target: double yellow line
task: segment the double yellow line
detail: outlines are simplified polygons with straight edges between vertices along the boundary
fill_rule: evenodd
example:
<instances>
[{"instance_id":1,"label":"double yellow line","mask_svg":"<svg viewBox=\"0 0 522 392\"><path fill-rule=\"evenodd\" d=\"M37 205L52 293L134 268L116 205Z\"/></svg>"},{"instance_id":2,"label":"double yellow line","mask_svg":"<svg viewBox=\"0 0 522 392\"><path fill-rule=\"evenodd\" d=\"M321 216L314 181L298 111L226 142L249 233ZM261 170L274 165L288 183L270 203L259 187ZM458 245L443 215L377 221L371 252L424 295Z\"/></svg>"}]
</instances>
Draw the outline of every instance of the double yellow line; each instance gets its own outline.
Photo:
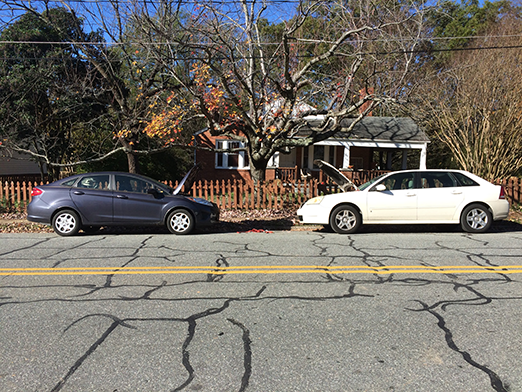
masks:
<instances>
[{"instance_id":1,"label":"double yellow line","mask_svg":"<svg viewBox=\"0 0 522 392\"><path fill-rule=\"evenodd\" d=\"M123 267L62 268L0 268L0 276L30 276L41 275L45 276L62 275L110 275L135 274L139 275L154 274L203 274L220 275L243 274L374 274L489 274L493 273L500 274L513 274L522 273L522 266L517 265L513 266L424 266L417 265L409 266L381 266L377 267L363 266L323 266L315 265L299 266L271 265L269 266L237 266L227 267L193 266Z\"/></svg>"}]
</instances>

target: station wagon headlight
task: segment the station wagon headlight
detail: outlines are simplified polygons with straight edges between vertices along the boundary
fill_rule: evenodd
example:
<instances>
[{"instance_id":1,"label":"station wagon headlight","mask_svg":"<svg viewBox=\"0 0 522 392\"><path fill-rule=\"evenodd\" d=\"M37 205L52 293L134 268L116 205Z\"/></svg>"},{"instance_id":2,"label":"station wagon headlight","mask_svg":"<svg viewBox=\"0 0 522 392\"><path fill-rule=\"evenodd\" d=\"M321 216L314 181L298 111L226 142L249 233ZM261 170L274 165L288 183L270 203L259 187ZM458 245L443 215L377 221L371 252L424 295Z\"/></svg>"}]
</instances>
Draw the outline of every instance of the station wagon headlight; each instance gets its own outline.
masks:
<instances>
[{"instance_id":1,"label":"station wagon headlight","mask_svg":"<svg viewBox=\"0 0 522 392\"><path fill-rule=\"evenodd\" d=\"M317 196L307 201L305 204L308 205L320 204L324 198L324 196Z\"/></svg>"}]
</instances>

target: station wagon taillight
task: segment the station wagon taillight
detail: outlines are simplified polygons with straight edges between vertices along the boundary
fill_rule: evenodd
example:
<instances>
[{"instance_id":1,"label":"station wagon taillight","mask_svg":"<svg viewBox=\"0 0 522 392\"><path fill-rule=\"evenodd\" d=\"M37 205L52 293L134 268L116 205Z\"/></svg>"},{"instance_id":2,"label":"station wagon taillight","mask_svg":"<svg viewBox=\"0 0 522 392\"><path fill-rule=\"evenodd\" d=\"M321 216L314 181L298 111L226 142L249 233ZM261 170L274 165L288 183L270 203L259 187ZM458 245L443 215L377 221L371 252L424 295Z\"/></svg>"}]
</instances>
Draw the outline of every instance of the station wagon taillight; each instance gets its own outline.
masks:
<instances>
[{"instance_id":1,"label":"station wagon taillight","mask_svg":"<svg viewBox=\"0 0 522 392\"><path fill-rule=\"evenodd\" d=\"M499 194L499 199L504 199L506 198L504 189L501 185L500 196Z\"/></svg>"},{"instance_id":2,"label":"station wagon taillight","mask_svg":"<svg viewBox=\"0 0 522 392\"><path fill-rule=\"evenodd\" d=\"M31 197L37 196L42 194L44 192L41 189L37 188L33 188L31 193Z\"/></svg>"}]
</instances>

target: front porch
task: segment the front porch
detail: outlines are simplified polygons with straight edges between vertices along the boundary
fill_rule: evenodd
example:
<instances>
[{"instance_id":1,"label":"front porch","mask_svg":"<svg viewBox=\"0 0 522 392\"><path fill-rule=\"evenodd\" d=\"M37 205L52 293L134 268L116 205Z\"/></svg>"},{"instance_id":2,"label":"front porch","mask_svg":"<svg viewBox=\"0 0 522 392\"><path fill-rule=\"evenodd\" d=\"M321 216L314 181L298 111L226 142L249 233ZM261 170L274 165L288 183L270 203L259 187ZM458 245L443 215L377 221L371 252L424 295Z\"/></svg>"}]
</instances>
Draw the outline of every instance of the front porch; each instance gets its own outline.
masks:
<instances>
[{"instance_id":1,"label":"front porch","mask_svg":"<svg viewBox=\"0 0 522 392\"><path fill-rule=\"evenodd\" d=\"M328 177L320 170L304 171L297 166L292 167L282 167L267 169L266 175L267 179L276 179L280 180L284 183L293 183L297 181L302 181L310 179L316 179L320 183L325 183L329 182ZM376 177L389 172L391 170L366 170L340 169L343 175L357 185L360 185Z\"/></svg>"}]
</instances>

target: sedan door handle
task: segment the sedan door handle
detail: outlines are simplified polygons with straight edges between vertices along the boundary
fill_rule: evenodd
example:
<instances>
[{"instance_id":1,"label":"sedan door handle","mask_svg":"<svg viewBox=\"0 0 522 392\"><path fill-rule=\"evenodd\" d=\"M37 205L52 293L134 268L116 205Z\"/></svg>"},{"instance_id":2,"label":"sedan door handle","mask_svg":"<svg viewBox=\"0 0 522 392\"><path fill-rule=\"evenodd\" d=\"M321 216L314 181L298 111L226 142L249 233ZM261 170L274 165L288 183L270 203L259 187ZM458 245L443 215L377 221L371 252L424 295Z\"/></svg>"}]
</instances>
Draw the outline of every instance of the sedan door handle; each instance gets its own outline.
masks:
<instances>
[{"instance_id":1,"label":"sedan door handle","mask_svg":"<svg viewBox=\"0 0 522 392\"><path fill-rule=\"evenodd\" d=\"M76 195L84 195L84 192L82 191L74 191L73 193Z\"/></svg>"},{"instance_id":2,"label":"sedan door handle","mask_svg":"<svg viewBox=\"0 0 522 392\"><path fill-rule=\"evenodd\" d=\"M117 195L117 198L122 199L127 199L129 198L125 195Z\"/></svg>"}]
</instances>

